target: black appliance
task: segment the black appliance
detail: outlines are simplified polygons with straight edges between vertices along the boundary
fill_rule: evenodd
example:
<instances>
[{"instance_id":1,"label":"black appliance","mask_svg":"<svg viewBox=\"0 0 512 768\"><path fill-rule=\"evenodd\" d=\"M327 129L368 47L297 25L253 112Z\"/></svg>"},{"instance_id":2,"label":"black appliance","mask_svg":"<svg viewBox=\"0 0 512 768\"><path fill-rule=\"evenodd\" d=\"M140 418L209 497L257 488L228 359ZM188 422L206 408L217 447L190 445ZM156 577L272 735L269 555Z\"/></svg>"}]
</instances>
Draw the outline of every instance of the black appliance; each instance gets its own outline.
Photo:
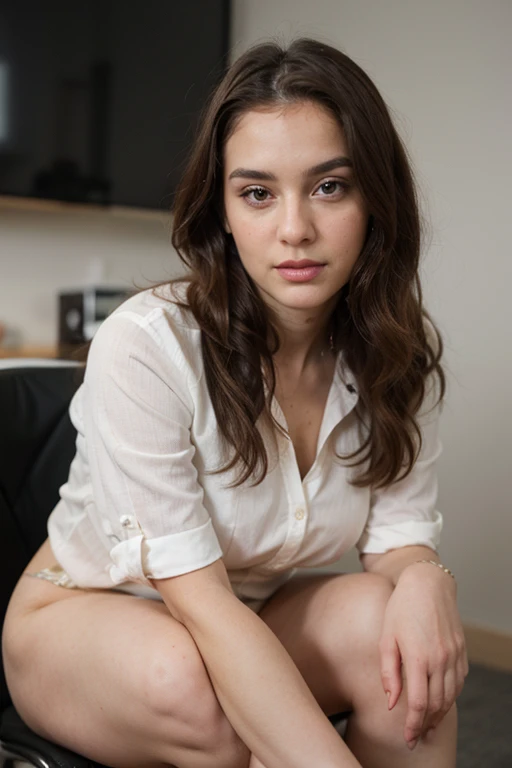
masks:
<instances>
[{"instance_id":1,"label":"black appliance","mask_svg":"<svg viewBox=\"0 0 512 768\"><path fill-rule=\"evenodd\" d=\"M99 326L108 315L133 293L125 288L92 286L77 291L63 292L59 294L59 322L58 345L59 357L63 358L74 357L79 349L92 339Z\"/></svg>"}]
</instances>

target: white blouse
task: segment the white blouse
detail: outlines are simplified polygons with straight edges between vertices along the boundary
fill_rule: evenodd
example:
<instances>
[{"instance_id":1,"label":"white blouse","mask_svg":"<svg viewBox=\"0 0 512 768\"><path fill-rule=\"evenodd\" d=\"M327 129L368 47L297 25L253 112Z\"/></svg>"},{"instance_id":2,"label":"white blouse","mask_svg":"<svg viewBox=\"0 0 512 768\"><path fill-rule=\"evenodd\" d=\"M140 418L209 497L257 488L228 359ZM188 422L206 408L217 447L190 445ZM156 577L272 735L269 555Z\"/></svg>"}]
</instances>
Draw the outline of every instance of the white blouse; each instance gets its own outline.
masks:
<instances>
[{"instance_id":1,"label":"white blouse","mask_svg":"<svg viewBox=\"0 0 512 768\"><path fill-rule=\"evenodd\" d=\"M223 462L222 444L204 374L199 329L192 315L173 304L169 287L160 287L155 293L147 289L127 301L102 324L91 345L84 382L72 400L69 413L77 431L76 454L58 504L49 518L49 536L55 556L77 586L106 588L133 583L150 586L149 578L160 579L190 572L223 558L234 592L243 599L261 600L269 596L300 567L324 566L334 562L355 545L361 553L380 553L411 544L437 548L442 526L441 514L435 509L437 490L435 463L442 449L438 437L439 406L433 408L434 390L431 386L420 413L423 442L421 453L408 477L381 490L353 487L348 482L358 470L348 467L334 455L354 451L364 434L354 411L358 398L355 382L340 353L319 433L316 458L308 474L301 480L292 441L284 435L271 433L260 425L269 457L269 471L260 485L229 488L237 472L212 474ZM283 414L274 398L273 414L286 427Z\"/></svg>"}]
</instances>

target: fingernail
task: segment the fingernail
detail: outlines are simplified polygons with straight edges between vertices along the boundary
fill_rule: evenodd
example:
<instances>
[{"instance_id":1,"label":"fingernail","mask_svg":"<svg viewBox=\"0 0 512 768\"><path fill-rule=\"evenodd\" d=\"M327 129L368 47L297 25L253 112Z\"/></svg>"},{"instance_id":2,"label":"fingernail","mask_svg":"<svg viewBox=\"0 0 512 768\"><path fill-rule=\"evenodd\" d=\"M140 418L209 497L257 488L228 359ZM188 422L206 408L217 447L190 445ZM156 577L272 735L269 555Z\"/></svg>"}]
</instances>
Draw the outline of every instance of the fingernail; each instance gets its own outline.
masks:
<instances>
[{"instance_id":1,"label":"fingernail","mask_svg":"<svg viewBox=\"0 0 512 768\"><path fill-rule=\"evenodd\" d=\"M413 740L408 742L407 743L408 748L412 751L416 746L418 742L418 739Z\"/></svg>"}]
</instances>

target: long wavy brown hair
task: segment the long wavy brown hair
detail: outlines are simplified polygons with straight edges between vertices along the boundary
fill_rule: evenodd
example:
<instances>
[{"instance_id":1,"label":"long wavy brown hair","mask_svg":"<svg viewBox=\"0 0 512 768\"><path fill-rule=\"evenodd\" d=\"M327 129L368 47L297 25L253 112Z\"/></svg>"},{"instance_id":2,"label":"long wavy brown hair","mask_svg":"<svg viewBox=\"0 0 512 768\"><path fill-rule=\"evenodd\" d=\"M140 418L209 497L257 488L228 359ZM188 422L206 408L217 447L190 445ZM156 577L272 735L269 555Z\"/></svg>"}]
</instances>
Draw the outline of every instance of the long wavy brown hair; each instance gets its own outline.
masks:
<instances>
[{"instance_id":1,"label":"long wavy brown hair","mask_svg":"<svg viewBox=\"0 0 512 768\"><path fill-rule=\"evenodd\" d=\"M200 327L205 374L219 429L230 452L221 470L236 469L236 486L248 480L257 485L269 469L266 448L257 423L261 416L268 418L276 381L273 357L280 343L263 300L241 263L234 240L224 229L223 202L223 148L242 115L253 108L314 101L331 112L344 132L357 184L370 213L365 243L347 285L342 288L329 328L336 351L340 349L358 384L359 398L356 413L366 427L359 449L340 458L361 469L352 481L353 485L383 487L409 474L421 448L421 431L416 417L427 390L427 379L432 373L441 401L445 392L445 377L440 363L443 347L440 335L423 306L419 274L421 228L414 182L407 156L382 97L365 72L344 53L313 39L297 39L286 48L274 43L258 44L239 58L230 68L205 107L194 144L174 202L173 246L189 270L185 306L192 312Z\"/></svg>"}]
</instances>

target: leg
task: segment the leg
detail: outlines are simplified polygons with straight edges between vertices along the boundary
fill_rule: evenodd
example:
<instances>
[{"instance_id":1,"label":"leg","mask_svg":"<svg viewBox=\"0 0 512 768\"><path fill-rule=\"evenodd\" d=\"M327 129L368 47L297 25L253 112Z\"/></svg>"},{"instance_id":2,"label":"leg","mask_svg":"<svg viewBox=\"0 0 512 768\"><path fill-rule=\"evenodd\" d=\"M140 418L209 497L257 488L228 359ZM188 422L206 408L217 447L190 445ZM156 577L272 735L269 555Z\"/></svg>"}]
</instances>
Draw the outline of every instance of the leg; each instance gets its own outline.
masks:
<instances>
[{"instance_id":1,"label":"leg","mask_svg":"<svg viewBox=\"0 0 512 768\"><path fill-rule=\"evenodd\" d=\"M347 710L352 710L346 734L347 745L365 768L454 768L455 760L457 720L455 706L436 729L420 742L412 753L406 745L403 736L406 708L406 689L394 710L389 712L380 677L380 657L378 646L385 609L393 589L388 581L374 574L363 573L344 575L300 575L282 587L262 609L260 616L274 632L288 651L326 715Z\"/></svg>"},{"instance_id":2,"label":"leg","mask_svg":"<svg viewBox=\"0 0 512 768\"><path fill-rule=\"evenodd\" d=\"M92 590L68 590L26 575L21 578L10 604L4 628L4 656L8 684L15 706L30 727L43 736L104 764L120 768L161 768L172 765L181 768L246 768L250 755L223 714L196 646L187 630L172 618L163 603L108 591ZM34 571L51 565L51 551L47 545L35 557L27 571Z\"/></svg>"}]
</instances>

